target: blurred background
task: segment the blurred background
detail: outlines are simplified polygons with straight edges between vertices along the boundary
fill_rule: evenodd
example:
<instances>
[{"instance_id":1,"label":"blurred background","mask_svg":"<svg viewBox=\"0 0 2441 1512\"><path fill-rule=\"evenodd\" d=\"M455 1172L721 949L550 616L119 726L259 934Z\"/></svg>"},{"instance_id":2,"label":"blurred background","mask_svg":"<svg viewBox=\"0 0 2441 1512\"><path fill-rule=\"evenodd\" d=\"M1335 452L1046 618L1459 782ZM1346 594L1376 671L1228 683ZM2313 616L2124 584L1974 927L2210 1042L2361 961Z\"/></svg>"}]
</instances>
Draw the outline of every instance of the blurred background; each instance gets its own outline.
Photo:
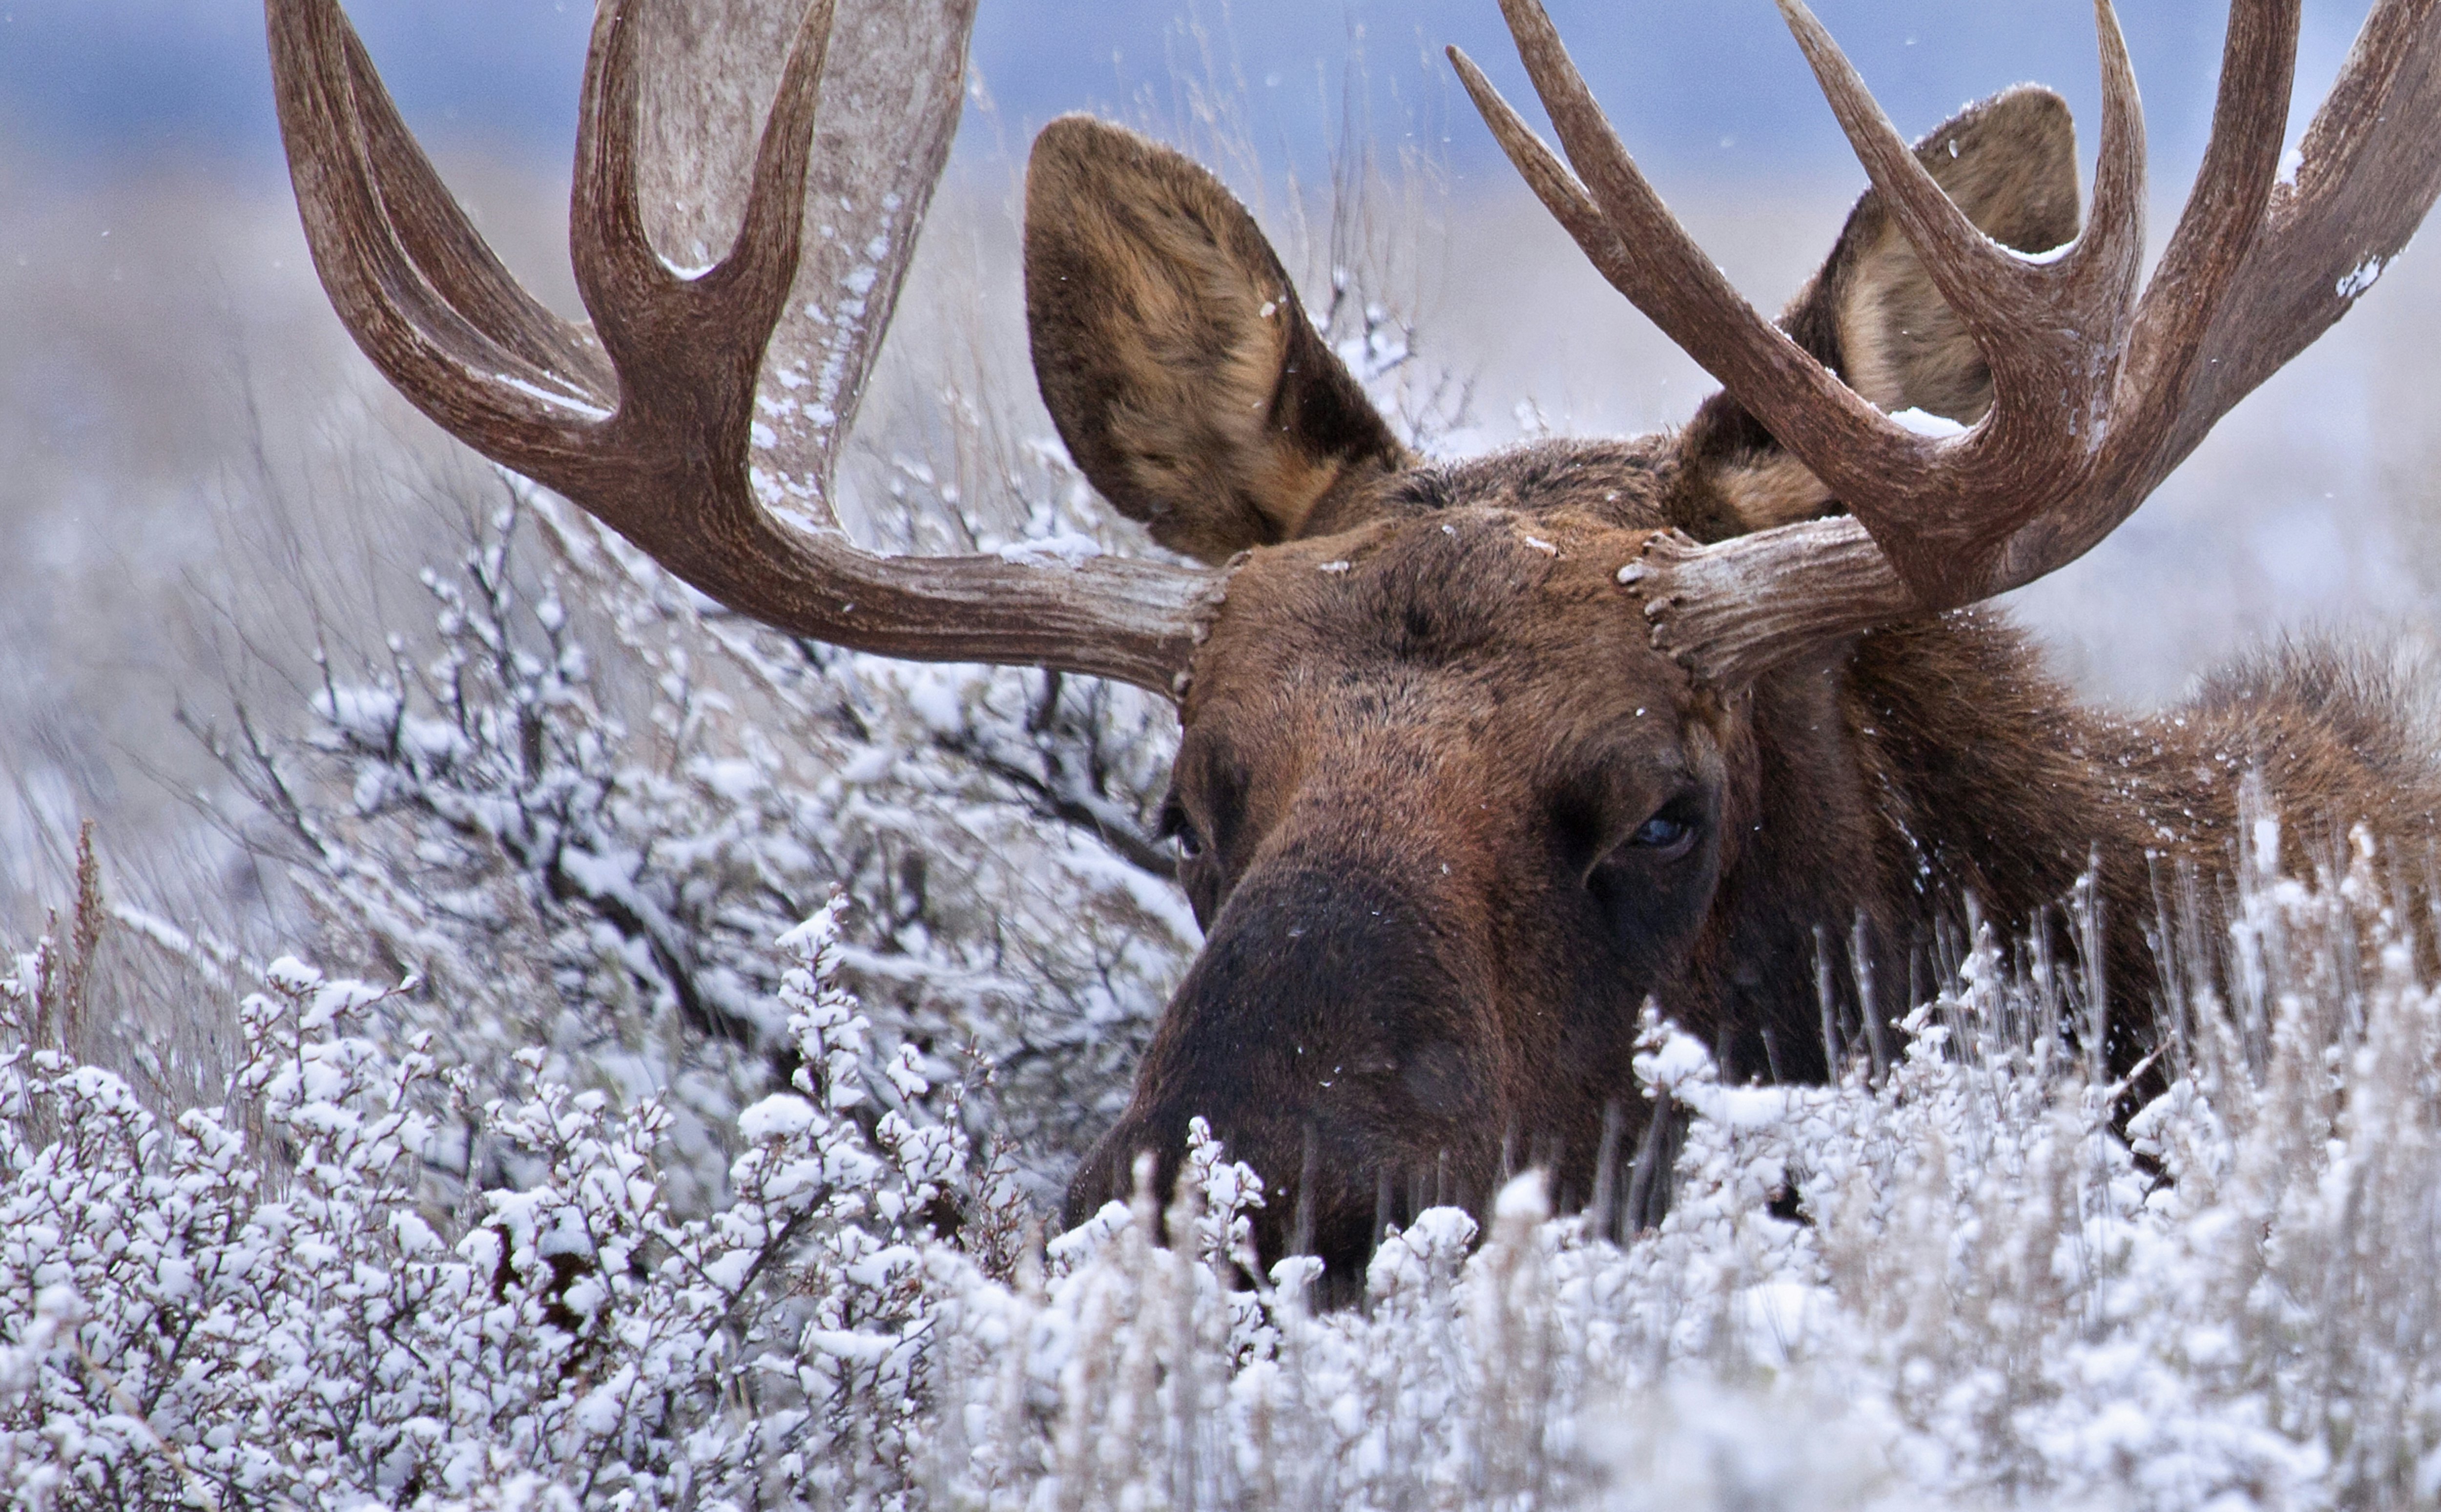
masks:
<instances>
[{"instance_id":1,"label":"blurred background","mask_svg":"<svg viewBox=\"0 0 2441 1512\"><path fill-rule=\"evenodd\" d=\"M245 678L297 675L318 608L294 585L345 572L370 594L414 594L416 513L470 465L380 384L329 315L304 256L274 132L259 13L242 0L0 0L0 884L24 900L58 878L77 819L94 818L122 869L159 879L244 869L223 804L226 770L190 732ZM1366 296L1391 304L1444 383L1443 447L1487 448L1528 432L1618 433L1683 420L1710 385L1600 280L1516 184L1455 87L1440 47L1464 45L1515 99L1528 94L1490 0L983 0L963 135L913 278L868 429L938 393L937 373L956 366L1033 433L1048 434L1023 369L1014 207L1026 141L1057 113L1097 110L1181 142L1225 172L1320 281L1339 259L1369 258ZM2411 253L2343 325L2246 404L2131 523L2088 559L2020 597L2018 608L2084 692L2139 711L2177 697L2197 674L2260 638L2295 629L2419 636L2441 580L2441 532L2433 529L2441 267ZM1758 303L1777 308L1824 252L1862 179L1768 0L1554 0L1551 9L1624 136L1706 245ZM572 306L562 242L568 157L589 8L580 0L355 0L349 8L408 118L512 265L563 309ZM1964 101L2026 78L2055 85L2093 119L2091 11L2077 0L1827 0L1820 9L1905 132L1926 131ZM2122 9L2149 113L2157 232L2168 225L2202 146L2224 11L2200 0L2127 0ZM2293 137L2344 54L2363 5L2309 4ZM1284 229L1328 222L1334 178L1377 186L1336 231Z\"/></svg>"}]
</instances>

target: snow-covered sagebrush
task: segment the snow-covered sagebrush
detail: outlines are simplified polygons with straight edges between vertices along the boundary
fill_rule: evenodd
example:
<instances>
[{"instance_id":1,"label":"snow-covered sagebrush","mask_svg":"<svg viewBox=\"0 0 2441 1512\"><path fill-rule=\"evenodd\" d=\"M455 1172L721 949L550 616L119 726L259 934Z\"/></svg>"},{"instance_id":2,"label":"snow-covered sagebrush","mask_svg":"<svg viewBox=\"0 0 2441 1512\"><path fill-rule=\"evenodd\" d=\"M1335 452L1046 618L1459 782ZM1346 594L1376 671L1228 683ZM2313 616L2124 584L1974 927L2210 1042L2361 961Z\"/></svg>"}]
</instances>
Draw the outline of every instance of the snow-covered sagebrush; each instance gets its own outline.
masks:
<instances>
[{"instance_id":1,"label":"snow-covered sagebrush","mask_svg":"<svg viewBox=\"0 0 2441 1512\"><path fill-rule=\"evenodd\" d=\"M1700 1046L1650 1022L1638 1073L1687 1119L1676 1199L1659 1227L1617 1246L1583 1217L1549 1215L1531 1175L1501 1193L1484 1236L1456 1210L1429 1211L1376 1253L1360 1308L1314 1311L1302 1259L1252 1280L1243 1216L1261 1184L1200 1137L1160 1247L1148 1195L1042 1247L1021 1240L1021 1208L949 1117L924 1125L876 1106L937 1100L913 1050L877 1057L847 993L837 905L777 945L791 1084L739 1112L725 1207L681 1215L658 1165L668 1111L552 1083L530 1053L500 1095L357 1035L385 993L279 961L241 1006L248 1056L220 1105L158 1118L118 1078L32 1039L61 972L43 949L17 960L0 1006L0 1472L20 1501L49 1506L588 1505L1461 1507L2411 1507L2440 1494L2441 1000L2368 839L2332 875L2279 877L2267 830L2224 941L2179 939L2199 985L2176 1006L2168 1089L2114 1132L2115 1098L2046 1030L2057 984L2014 979L1987 936L1876 1087L1861 1064L1836 1088L1725 1088ZM519 1155L521 1180L462 1193L429 1179L444 1128L417 1089L438 1078L458 1118Z\"/></svg>"},{"instance_id":2,"label":"snow-covered sagebrush","mask_svg":"<svg viewBox=\"0 0 2441 1512\"><path fill-rule=\"evenodd\" d=\"M630 1102L659 1096L673 1121L668 1172L693 1212L719 1200L736 1111L786 1079L791 1054L771 941L841 889L859 900L840 942L842 974L874 1006L884 1053L915 1045L936 1082L979 1053L999 1070L979 1113L1043 1169L1031 1185L1047 1190L1114 1107L1129 1064L1196 935L1150 831L1171 738L1152 700L1102 683L981 668L912 666L792 641L723 615L559 502L513 482L467 519L461 558L422 574L434 609L425 627L393 626L353 664L325 649L301 739L280 733L254 710L209 736L258 808L257 843L284 864L317 918L318 951L349 969L414 979L380 1005L379 1039L429 1031L442 1062L493 1076L527 1048L547 1052L553 1075ZM458 1173L477 1184L500 1177L499 1151L461 1135Z\"/></svg>"}]
</instances>

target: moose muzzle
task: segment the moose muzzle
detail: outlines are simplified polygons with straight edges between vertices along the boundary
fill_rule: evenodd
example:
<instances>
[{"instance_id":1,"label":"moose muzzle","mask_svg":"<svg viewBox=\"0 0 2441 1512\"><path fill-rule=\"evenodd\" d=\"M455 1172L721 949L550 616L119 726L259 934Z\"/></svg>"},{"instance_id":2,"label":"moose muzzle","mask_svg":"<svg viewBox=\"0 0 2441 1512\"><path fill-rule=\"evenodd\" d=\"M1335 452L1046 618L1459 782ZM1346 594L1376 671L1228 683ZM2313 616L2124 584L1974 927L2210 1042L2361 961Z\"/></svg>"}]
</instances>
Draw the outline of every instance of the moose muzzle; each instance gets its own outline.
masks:
<instances>
[{"instance_id":1,"label":"moose muzzle","mask_svg":"<svg viewBox=\"0 0 2441 1512\"><path fill-rule=\"evenodd\" d=\"M1310 858L1244 878L1215 921L1204 950L1172 1001L1148 1052L1130 1107L1084 1162L1069 1190L1066 1215L1072 1225L1131 1189L1139 1156L1154 1157L1155 1194L1166 1201L1184 1152L1189 1120L1203 1117L1233 1157L1263 1176L1267 1203L1257 1215L1257 1243L1265 1268L1293 1251L1318 1254L1342 1283L1360 1269L1383 1222L1477 1193L1496 1173L1502 1130L1496 1035L1486 996L1471 987L1447 907L1354 862L1339 868Z\"/></svg>"}]
</instances>

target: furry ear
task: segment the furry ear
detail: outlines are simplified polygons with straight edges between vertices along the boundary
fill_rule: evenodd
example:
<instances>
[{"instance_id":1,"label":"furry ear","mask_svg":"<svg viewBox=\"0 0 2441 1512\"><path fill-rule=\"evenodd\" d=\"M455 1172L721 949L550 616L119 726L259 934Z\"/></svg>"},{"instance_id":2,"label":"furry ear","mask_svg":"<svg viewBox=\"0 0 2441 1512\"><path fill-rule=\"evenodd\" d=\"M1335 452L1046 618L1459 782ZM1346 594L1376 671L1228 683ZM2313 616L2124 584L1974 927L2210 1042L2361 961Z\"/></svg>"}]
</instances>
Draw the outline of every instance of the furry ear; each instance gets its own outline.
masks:
<instances>
[{"instance_id":1,"label":"furry ear","mask_svg":"<svg viewBox=\"0 0 2441 1512\"><path fill-rule=\"evenodd\" d=\"M1979 419L1992 402L1989 368L1876 195L1869 192L1856 207L1818 280L1817 299L1836 328L1835 363L1852 388L1887 410L1918 408L1968 424ZM2074 129L2068 107L2056 93L2022 84L1971 106L1919 143L1916 154L1953 201L1992 239L2019 252L2043 252L2064 245L2076 236L2080 220Z\"/></svg>"},{"instance_id":2,"label":"furry ear","mask_svg":"<svg viewBox=\"0 0 2441 1512\"><path fill-rule=\"evenodd\" d=\"M1873 191L1857 203L1825 264L1783 314L1781 323L1793 338L1863 396L1886 410L1918 409L1971 424L1991 405L1989 366ZM2080 221L2074 130L2067 105L2055 93L2020 84L1970 106L1915 145L1916 156L1970 220L1997 242L2020 252L2046 252L2074 239ZM1725 395L1709 403L1690 429L1691 455L1712 485L1712 534L1736 533L1822 514L1835 506L1828 491Z\"/></svg>"},{"instance_id":3,"label":"furry ear","mask_svg":"<svg viewBox=\"0 0 2441 1512\"><path fill-rule=\"evenodd\" d=\"M1056 120L1037 137L1027 174L1024 262L1030 340L1039 387L1070 453L1100 493L1166 546L1208 561L1298 535L1326 497L1404 462L1404 450L1306 316L1279 260L1242 206L1210 174L1172 151L1087 117Z\"/></svg>"}]
</instances>

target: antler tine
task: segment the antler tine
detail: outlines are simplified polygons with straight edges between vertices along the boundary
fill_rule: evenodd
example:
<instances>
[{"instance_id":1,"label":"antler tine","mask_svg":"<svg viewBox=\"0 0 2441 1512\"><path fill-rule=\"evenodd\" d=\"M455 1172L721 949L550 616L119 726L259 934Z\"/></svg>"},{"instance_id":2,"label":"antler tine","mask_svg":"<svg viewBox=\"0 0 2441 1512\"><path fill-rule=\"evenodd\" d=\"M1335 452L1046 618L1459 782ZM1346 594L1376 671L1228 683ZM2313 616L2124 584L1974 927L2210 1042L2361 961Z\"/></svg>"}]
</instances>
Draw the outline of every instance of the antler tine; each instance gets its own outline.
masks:
<instances>
[{"instance_id":1,"label":"antler tine","mask_svg":"<svg viewBox=\"0 0 2441 1512\"><path fill-rule=\"evenodd\" d=\"M640 199L636 172L641 127L641 75L630 0L602 0L591 34L582 89L570 211L570 252L579 294L612 361L625 374L633 362L646 361L659 332L653 315L669 314L669 299L686 281L652 247Z\"/></svg>"},{"instance_id":2,"label":"antler tine","mask_svg":"<svg viewBox=\"0 0 2441 1512\"><path fill-rule=\"evenodd\" d=\"M616 366L648 366L687 327L713 324L760 337L726 346L737 360L732 382L752 388L770 333L783 311L801 249L806 173L834 13L834 0L816 0L801 20L755 154L745 213L728 254L714 267L692 277L675 270L651 244L639 191L642 74L631 0L607 0L596 18L583 92L571 225L571 252L581 295Z\"/></svg>"},{"instance_id":3,"label":"antler tine","mask_svg":"<svg viewBox=\"0 0 2441 1512\"><path fill-rule=\"evenodd\" d=\"M828 57L836 0L816 0L802 19L758 147L740 231L729 257L705 280L709 287L734 282L735 315L768 333L776 323L787 298L801 254L807 174L812 153L815 120Z\"/></svg>"},{"instance_id":4,"label":"antler tine","mask_svg":"<svg viewBox=\"0 0 2441 1512\"><path fill-rule=\"evenodd\" d=\"M1945 300L1986 351L2007 346L2003 337L2021 329L2047 291L2034 288L2050 270L2018 260L1981 232L1938 185L1879 105L1846 55L1802 0L1779 0L1779 9L1868 177Z\"/></svg>"},{"instance_id":5,"label":"antler tine","mask_svg":"<svg viewBox=\"0 0 2441 1512\"><path fill-rule=\"evenodd\" d=\"M440 297L476 328L539 369L561 373L593 393L608 394L613 381L598 345L586 328L558 316L522 288L470 225L398 114L359 39L343 19L337 30L349 63L349 92L385 217L409 261L425 276Z\"/></svg>"},{"instance_id":6,"label":"antler tine","mask_svg":"<svg viewBox=\"0 0 2441 1512\"><path fill-rule=\"evenodd\" d=\"M2135 314L2145 236L2146 129L2135 75L2112 0L2094 0L2102 111L2095 174L2086 226L2058 266L2064 279L2081 286L2069 302L2079 310L2108 317L2107 332L2116 350Z\"/></svg>"},{"instance_id":7,"label":"antler tine","mask_svg":"<svg viewBox=\"0 0 2441 1512\"><path fill-rule=\"evenodd\" d=\"M1650 538L1641 560L1622 569L1618 578L1641 601L1655 648L1674 657L1700 685L1731 690L1825 643L1923 612L1919 599L1860 520L1852 515L1799 522L1704 546L1670 531Z\"/></svg>"},{"instance_id":8,"label":"antler tine","mask_svg":"<svg viewBox=\"0 0 2441 1512\"><path fill-rule=\"evenodd\" d=\"M1454 45L1444 49L1468 94L1507 156L1536 195L1605 277L1623 291L1638 278L1627 265L1627 250L1576 176L1546 147L1463 50Z\"/></svg>"},{"instance_id":9,"label":"antler tine","mask_svg":"<svg viewBox=\"0 0 2441 1512\"><path fill-rule=\"evenodd\" d=\"M450 254L478 239L453 202L436 207L416 182L431 173L420 150L397 151L405 131L385 90L355 64L363 50L335 0L269 0L266 16L280 118L310 248L335 307L386 376L449 428L498 429L530 439L517 455L528 461L562 448L569 430L605 413L606 401L590 384L600 364L571 373L533 361L543 328L529 301L502 298L483 286L480 262ZM493 336L451 301L453 293L524 333L524 351ZM562 328L539 345L577 346L573 332ZM418 229L403 229L394 207Z\"/></svg>"},{"instance_id":10,"label":"antler tine","mask_svg":"<svg viewBox=\"0 0 2441 1512\"><path fill-rule=\"evenodd\" d=\"M2344 315L2413 237L2441 187L2441 5L2432 0L2381 0L2361 27L2342 70L2305 135L2294 182L2274 189L2261 232L2235 275L2197 361L2182 418L2180 458L2221 413Z\"/></svg>"},{"instance_id":11,"label":"antler tine","mask_svg":"<svg viewBox=\"0 0 2441 1512\"><path fill-rule=\"evenodd\" d=\"M1569 157L1608 228L1608 240L1577 238L1614 284L1678 345L1732 390L1789 447L1802 455L1848 456L1860 468L1895 469L1914 463L1928 442L1890 423L1753 309L1671 214L1612 130L1538 0L1500 0L1514 44ZM1468 87L1513 159L1547 159L1549 154L1486 81ZM1554 163L1537 171L1546 183L1569 184Z\"/></svg>"},{"instance_id":12,"label":"antler tine","mask_svg":"<svg viewBox=\"0 0 2441 1512\"><path fill-rule=\"evenodd\" d=\"M2234 0L2227 30L2212 135L2188 200L2151 281L2137 305L2094 482L2074 507L2034 519L2011 539L1997 568L1995 592L2033 581L2081 555L2115 529L2189 452L2225 407L2197 406L2197 387L2216 387L2230 376L2203 361L2207 339L2224 310L2245 312L2250 302L2233 289L2267 223L2287 120L2300 27L2298 0ZM2262 373L2230 394L2233 404Z\"/></svg>"},{"instance_id":13,"label":"antler tine","mask_svg":"<svg viewBox=\"0 0 2441 1512\"><path fill-rule=\"evenodd\" d=\"M2125 381L2151 405L2174 401L2199 344L2203 322L2190 316L2215 307L2263 223L2287 119L2300 21L2299 0L2238 0L2232 8L2211 135L2202 165L2139 310Z\"/></svg>"}]
</instances>

